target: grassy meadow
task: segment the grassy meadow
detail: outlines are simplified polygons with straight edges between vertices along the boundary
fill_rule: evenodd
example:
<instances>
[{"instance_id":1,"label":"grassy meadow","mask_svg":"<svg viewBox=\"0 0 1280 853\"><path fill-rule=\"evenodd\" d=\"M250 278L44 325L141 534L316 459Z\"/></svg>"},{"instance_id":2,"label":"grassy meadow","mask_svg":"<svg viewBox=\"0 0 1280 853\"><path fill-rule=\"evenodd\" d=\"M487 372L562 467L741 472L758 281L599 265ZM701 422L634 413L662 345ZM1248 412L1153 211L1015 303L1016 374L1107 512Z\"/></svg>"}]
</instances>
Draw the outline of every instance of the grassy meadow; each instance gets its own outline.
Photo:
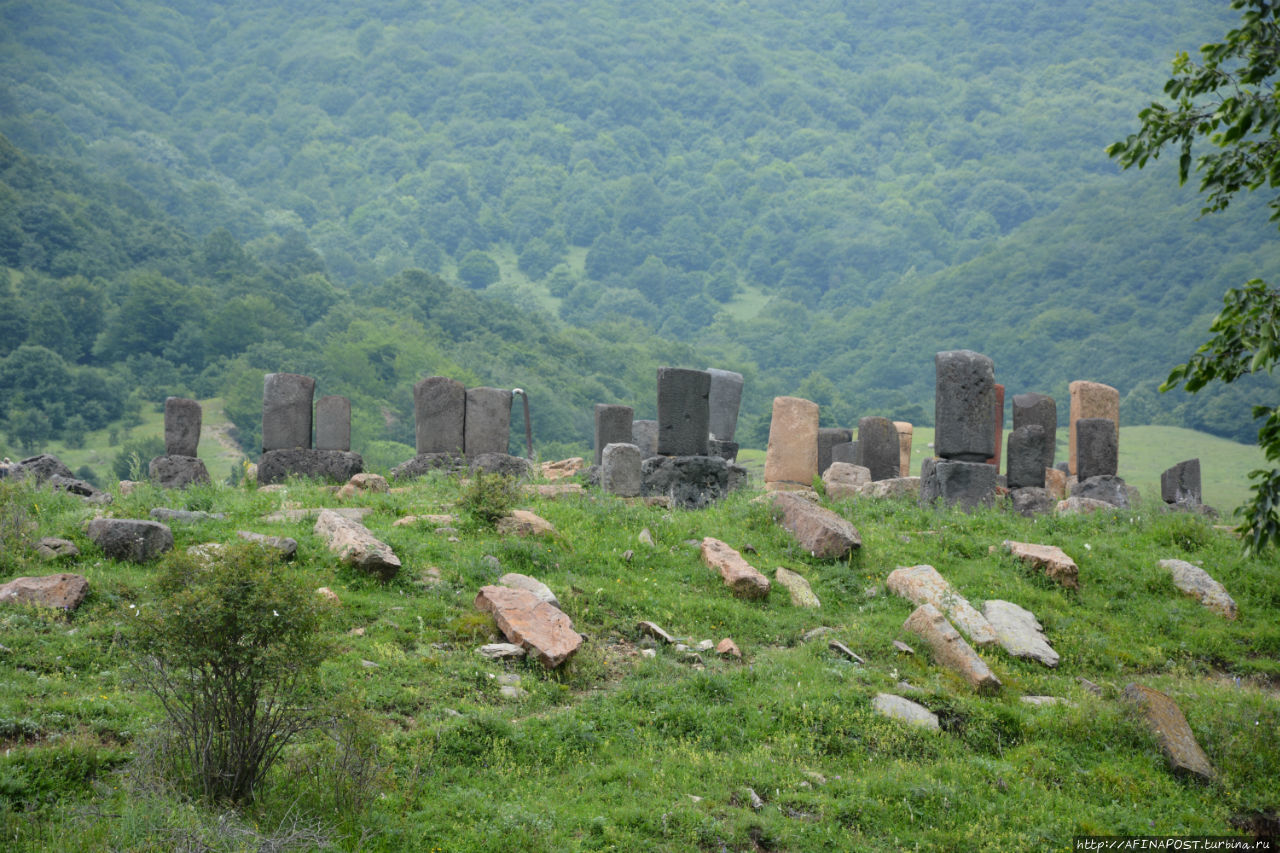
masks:
<instances>
[{"instance_id":1,"label":"grassy meadow","mask_svg":"<svg viewBox=\"0 0 1280 853\"><path fill-rule=\"evenodd\" d=\"M223 512L226 519L173 525L177 551L249 530L297 538L298 558L277 568L279 582L329 587L339 598L323 630L334 643L315 702L334 723L290 745L248 807L204 802L155 770L164 714L136 679L137 614L157 605L163 564L138 565L107 559L82 531L95 510L71 496L0 482L0 579L70 570L90 579L90 595L73 615L11 604L0 610L0 846L12 851L320 849L433 851L694 850L1066 850L1078 834L1233 834L1254 817L1280 810L1280 570L1274 557L1245 559L1237 542L1199 517L1146 511L1027 519L999 510L968 514L921 509L909 502L856 500L829 503L860 530L863 545L848 561L819 561L801 551L750 490L698 512L650 507L590 491L556 500L529 496L519 504L555 524L552 538L502 537L458 508L469 487L438 475L346 501L369 510L364 522L404 563L398 575L384 584L344 565L326 550L309 521L266 521L278 509L339 505L332 489L297 481L277 490L217 485L170 493L145 484L105 509L117 517L144 518L158 506ZM930 563L974 604L1000 597L1034 611L1062 661L1056 670L990 650L982 655L1005 685L995 697L978 697L901 627L913 606L887 592L883 580L896 566ZM492 619L472 606L478 589L512 570L548 583L586 643L562 668L488 662L475 649L500 638ZM1218 774L1207 785L1171 775L1153 737L1118 698L1136 680L1176 699ZM769 577L782 565L807 577L822 604L817 610L795 607L779 585L762 602L737 600L700 558L696 543L707 535L726 541ZM1176 590L1157 560L1172 557L1198 562L1226 587L1239 605L1239 619L1227 621ZM1061 546L1080 566L1080 590L1066 590L990 548L1009 538ZM940 715L942 732L925 731L874 714L870 702L879 691L903 694ZM636 628L650 619L687 644L733 638L743 660L655 645ZM52 567L29 550L36 536L64 536L80 546L80 558ZM452 524L393 522L432 513L453 514ZM857 665L827 648L836 638L866 660ZM1061 696L1065 704L1032 707L1023 695ZM806 633L824 625L831 633L805 643ZM894 639L914 646L913 656L895 650Z\"/></svg>"}]
</instances>

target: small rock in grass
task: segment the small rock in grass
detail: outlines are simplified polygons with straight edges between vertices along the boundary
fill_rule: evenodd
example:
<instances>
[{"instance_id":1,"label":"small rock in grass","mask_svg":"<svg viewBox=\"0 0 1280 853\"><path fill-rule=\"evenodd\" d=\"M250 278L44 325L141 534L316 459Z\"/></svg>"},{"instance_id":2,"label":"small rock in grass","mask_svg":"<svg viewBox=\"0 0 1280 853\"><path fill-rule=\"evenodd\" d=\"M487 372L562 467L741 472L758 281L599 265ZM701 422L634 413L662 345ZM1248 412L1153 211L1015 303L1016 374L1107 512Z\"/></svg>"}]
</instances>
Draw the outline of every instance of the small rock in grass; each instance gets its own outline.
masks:
<instances>
[{"instance_id":1,"label":"small rock in grass","mask_svg":"<svg viewBox=\"0 0 1280 853\"><path fill-rule=\"evenodd\" d=\"M896 650L902 654L911 655L915 654L914 649L908 645L898 640L894 640L893 645Z\"/></svg>"},{"instance_id":2,"label":"small rock in grass","mask_svg":"<svg viewBox=\"0 0 1280 853\"><path fill-rule=\"evenodd\" d=\"M801 638L801 642L806 643L818 638L826 634L832 633L834 629L827 626L820 626L806 632Z\"/></svg>"},{"instance_id":3,"label":"small rock in grass","mask_svg":"<svg viewBox=\"0 0 1280 853\"><path fill-rule=\"evenodd\" d=\"M939 724L938 717L922 705L893 694L879 693L873 698L872 705L873 709L881 715L933 730L939 730Z\"/></svg>"},{"instance_id":4,"label":"small rock in grass","mask_svg":"<svg viewBox=\"0 0 1280 853\"><path fill-rule=\"evenodd\" d=\"M738 552L722 541L709 537L702 539L701 548L702 556L705 564L719 572L726 586L730 588L736 596L748 599L756 599L766 597L770 589L770 581L757 570L745 561Z\"/></svg>"},{"instance_id":5,"label":"small rock in grass","mask_svg":"<svg viewBox=\"0 0 1280 853\"><path fill-rule=\"evenodd\" d=\"M481 656L493 661L511 661L523 659L526 655L525 648L511 643L492 643L481 647L476 650Z\"/></svg>"},{"instance_id":6,"label":"small rock in grass","mask_svg":"<svg viewBox=\"0 0 1280 853\"><path fill-rule=\"evenodd\" d=\"M524 510L514 510L510 515L498 520L497 527L497 532L503 535L513 535L525 537L536 536L550 536L556 533L554 526L544 519L531 512Z\"/></svg>"},{"instance_id":7,"label":"small rock in grass","mask_svg":"<svg viewBox=\"0 0 1280 853\"><path fill-rule=\"evenodd\" d=\"M789 592L792 606L804 608L817 608L821 606L818 598L813 592L809 583L802 575L779 566L775 572L775 580Z\"/></svg>"},{"instance_id":8,"label":"small rock in grass","mask_svg":"<svg viewBox=\"0 0 1280 853\"><path fill-rule=\"evenodd\" d=\"M851 650L845 645L838 641L833 640L828 643L828 648L840 654L856 664L865 665L865 660Z\"/></svg>"},{"instance_id":9,"label":"small rock in grass","mask_svg":"<svg viewBox=\"0 0 1280 853\"><path fill-rule=\"evenodd\" d=\"M716 652L723 657L732 657L738 659L742 659L742 652L733 640L729 638L723 638L715 648Z\"/></svg>"},{"instance_id":10,"label":"small rock in grass","mask_svg":"<svg viewBox=\"0 0 1280 853\"><path fill-rule=\"evenodd\" d=\"M647 527L642 529L642 530L638 536L638 541L643 544L649 547L654 547L654 541L650 531Z\"/></svg>"},{"instance_id":11,"label":"small rock in grass","mask_svg":"<svg viewBox=\"0 0 1280 853\"><path fill-rule=\"evenodd\" d=\"M323 586L316 589L316 593L328 601L336 605L340 605L341 601L338 595L329 588Z\"/></svg>"},{"instance_id":12,"label":"small rock in grass","mask_svg":"<svg viewBox=\"0 0 1280 853\"><path fill-rule=\"evenodd\" d=\"M642 634L653 638L665 644L671 645L675 643L675 639L663 629L656 624L650 621L643 621L637 624L637 628Z\"/></svg>"},{"instance_id":13,"label":"small rock in grass","mask_svg":"<svg viewBox=\"0 0 1280 853\"><path fill-rule=\"evenodd\" d=\"M1208 609L1231 621L1237 618L1237 605L1222 584L1218 582L1203 569L1188 562L1174 559L1160 560L1159 565L1170 572L1175 586L1183 592L1195 598Z\"/></svg>"}]
</instances>

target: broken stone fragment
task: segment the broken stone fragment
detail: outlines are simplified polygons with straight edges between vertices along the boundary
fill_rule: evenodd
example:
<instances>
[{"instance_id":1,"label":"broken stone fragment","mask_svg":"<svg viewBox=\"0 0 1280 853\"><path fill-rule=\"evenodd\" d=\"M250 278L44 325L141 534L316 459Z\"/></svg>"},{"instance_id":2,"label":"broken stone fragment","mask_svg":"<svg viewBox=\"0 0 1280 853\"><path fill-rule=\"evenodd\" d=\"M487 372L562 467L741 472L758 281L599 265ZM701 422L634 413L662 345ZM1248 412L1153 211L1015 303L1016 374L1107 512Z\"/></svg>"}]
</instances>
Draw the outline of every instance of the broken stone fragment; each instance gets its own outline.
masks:
<instances>
[{"instance_id":1,"label":"broken stone fragment","mask_svg":"<svg viewBox=\"0 0 1280 853\"><path fill-rule=\"evenodd\" d=\"M65 539L50 537L43 537L36 545L36 552L43 560L48 561L73 558L79 556L80 552L73 542Z\"/></svg>"},{"instance_id":2,"label":"broken stone fragment","mask_svg":"<svg viewBox=\"0 0 1280 853\"><path fill-rule=\"evenodd\" d=\"M723 657L732 657L740 660L743 656L741 651L731 638L723 638L715 647L715 652Z\"/></svg>"},{"instance_id":3,"label":"broken stone fragment","mask_svg":"<svg viewBox=\"0 0 1280 853\"><path fill-rule=\"evenodd\" d=\"M284 560L292 560L296 555L298 544L296 540L290 537L271 536L250 531L237 531L237 535L242 539L259 545L274 551Z\"/></svg>"},{"instance_id":4,"label":"broken stone fragment","mask_svg":"<svg viewBox=\"0 0 1280 853\"><path fill-rule=\"evenodd\" d=\"M356 473L336 492L336 497L340 500L345 500L362 493L386 493L390 490L388 481L380 475L372 473Z\"/></svg>"},{"instance_id":5,"label":"broken stone fragment","mask_svg":"<svg viewBox=\"0 0 1280 853\"><path fill-rule=\"evenodd\" d=\"M862 546L858 532L850 522L840 516L793 492L773 492L770 497L774 508L780 513L779 524L794 536L801 549L820 559L844 559L855 549Z\"/></svg>"},{"instance_id":6,"label":"broken stone fragment","mask_svg":"<svg viewBox=\"0 0 1280 853\"><path fill-rule=\"evenodd\" d=\"M872 702L872 708L881 715L933 730L939 730L939 722L937 716L921 705L905 698L893 694L877 693Z\"/></svg>"},{"instance_id":7,"label":"broken stone fragment","mask_svg":"<svg viewBox=\"0 0 1280 853\"><path fill-rule=\"evenodd\" d=\"M1160 566L1170 572L1175 586L1183 592L1195 598L1205 607L1229 620L1237 619L1237 605L1224 587L1201 568L1182 560L1170 559L1159 561Z\"/></svg>"},{"instance_id":8,"label":"broken stone fragment","mask_svg":"<svg viewBox=\"0 0 1280 853\"><path fill-rule=\"evenodd\" d=\"M918 565L909 567L897 567L885 580L889 590L915 604L931 603L960 628L977 647L995 645L999 639L989 622L930 565Z\"/></svg>"},{"instance_id":9,"label":"broken stone fragment","mask_svg":"<svg viewBox=\"0 0 1280 853\"><path fill-rule=\"evenodd\" d=\"M553 525L530 511L522 510L515 510L510 515L498 520L497 531L503 535L530 536L547 536L554 535L556 531Z\"/></svg>"},{"instance_id":10,"label":"broken stone fragment","mask_svg":"<svg viewBox=\"0 0 1280 853\"><path fill-rule=\"evenodd\" d=\"M791 603L794 607L811 608L817 608L821 606L818 598L812 591L808 581L802 576L783 567L778 567L775 572L775 580L789 592Z\"/></svg>"},{"instance_id":11,"label":"broken stone fragment","mask_svg":"<svg viewBox=\"0 0 1280 853\"><path fill-rule=\"evenodd\" d=\"M546 668L556 668L571 657L581 645L583 637L573 630L570 618L557 608L538 599L532 592L493 585L482 587L475 600L476 609L492 614L499 628L509 641L533 653Z\"/></svg>"},{"instance_id":12,"label":"broken stone fragment","mask_svg":"<svg viewBox=\"0 0 1280 853\"><path fill-rule=\"evenodd\" d=\"M560 604L556 596L547 585L536 579L520 573L506 573L499 580L500 585L516 589L521 589L531 592L540 600L559 608Z\"/></svg>"},{"instance_id":13,"label":"broken stone fragment","mask_svg":"<svg viewBox=\"0 0 1280 853\"><path fill-rule=\"evenodd\" d=\"M839 500L857 496L861 486L871 483L871 473L869 468L846 462L832 462L822 476L827 497L832 500Z\"/></svg>"},{"instance_id":14,"label":"broken stone fragment","mask_svg":"<svg viewBox=\"0 0 1280 853\"><path fill-rule=\"evenodd\" d=\"M491 643L477 649L477 653L489 660L500 661L513 661L523 659L527 653L522 646L511 643Z\"/></svg>"},{"instance_id":15,"label":"broken stone fragment","mask_svg":"<svg viewBox=\"0 0 1280 853\"><path fill-rule=\"evenodd\" d=\"M1131 682L1123 691L1122 697L1135 708L1154 736L1171 769L1175 774L1192 776L1204 781L1213 781L1215 774L1207 756L1198 743L1182 711L1169 696L1151 688Z\"/></svg>"},{"instance_id":16,"label":"broken stone fragment","mask_svg":"<svg viewBox=\"0 0 1280 853\"><path fill-rule=\"evenodd\" d=\"M921 637L930 647L936 661L960 674L979 694L990 694L998 692L1003 685L973 648L967 643L934 605L926 603L918 607L904 623L903 627Z\"/></svg>"},{"instance_id":17,"label":"broken stone fragment","mask_svg":"<svg viewBox=\"0 0 1280 853\"><path fill-rule=\"evenodd\" d=\"M1016 559L1043 571L1048 578L1067 588L1078 588L1078 580L1079 570L1077 564L1057 546L1051 546L1005 540L1001 546Z\"/></svg>"},{"instance_id":18,"label":"broken stone fragment","mask_svg":"<svg viewBox=\"0 0 1280 853\"><path fill-rule=\"evenodd\" d=\"M999 600L987 600L983 606L983 615L992 626L1002 647L1012 656L1034 660L1050 667L1057 667L1059 660L1059 654L1052 649L1044 635L1041 625L1032 613L1011 602Z\"/></svg>"},{"instance_id":19,"label":"broken stone fragment","mask_svg":"<svg viewBox=\"0 0 1280 853\"><path fill-rule=\"evenodd\" d=\"M385 581L395 576L402 564L390 547L376 538L368 529L358 522L330 510L321 510L313 529L314 533L324 539L329 550L348 564L365 571L376 574Z\"/></svg>"},{"instance_id":20,"label":"broken stone fragment","mask_svg":"<svg viewBox=\"0 0 1280 853\"><path fill-rule=\"evenodd\" d=\"M643 634L659 641L665 644L670 645L675 643L675 638L673 637L655 623L648 621L642 621L637 625L637 629Z\"/></svg>"},{"instance_id":21,"label":"broken stone fragment","mask_svg":"<svg viewBox=\"0 0 1280 853\"><path fill-rule=\"evenodd\" d=\"M770 581L757 570L745 561L737 551L725 543L711 537L705 537L701 544L701 553L705 564L719 572L725 583L739 598L754 599L766 597L770 589Z\"/></svg>"},{"instance_id":22,"label":"broken stone fragment","mask_svg":"<svg viewBox=\"0 0 1280 853\"><path fill-rule=\"evenodd\" d=\"M835 640L828 642L828 648L842 655L854 663L861 665L865 665L865 660L855 653L844 644Z\"/></svg>"},{"instance_id":23,"label":"broken stone fragment","mask_svg":"<svg viewBox=\"0 0 1280 853\"><path fill-rule=\"evenodd\" d=\"M77 609L87 594L89 585L87 578L78 574L61 573L52 575L36 577L19 577L0 585L0 604L12 603L17 604L30 603L64 610L71 612Z\"/></svg>"}]
</instances>

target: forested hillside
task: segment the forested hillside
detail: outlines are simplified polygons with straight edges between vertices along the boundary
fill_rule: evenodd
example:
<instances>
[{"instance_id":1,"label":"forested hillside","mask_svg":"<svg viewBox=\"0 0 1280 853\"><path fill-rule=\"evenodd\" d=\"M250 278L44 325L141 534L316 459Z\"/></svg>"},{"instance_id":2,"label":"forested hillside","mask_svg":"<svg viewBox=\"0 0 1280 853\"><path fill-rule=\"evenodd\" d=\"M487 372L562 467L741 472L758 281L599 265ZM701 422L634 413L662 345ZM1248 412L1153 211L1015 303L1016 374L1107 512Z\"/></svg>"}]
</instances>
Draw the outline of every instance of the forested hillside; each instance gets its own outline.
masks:
<instances>
[{"instance_id":1,"label":"forested hillside","mask_svg":"<svg viewBox=\"0 0 1280 853\"><path fill-rule=\"evenodd\" d=\"M0 132L7 136L0 243L11 310L0 312L0 374L8 438L120 418L114 406L173 393L222 394L251 449L262 371L300 369L356 402L358 441L412 442L408 387L424 370L532 390L540 440L587 441L591 402L651 403L657 364L734 367L750 375L742 440L762 443L771 396L794 393L822 402L824 423L848 425L866 413L930 421L933 351L962 346L990 353L1006 386L1058 395L1077 377L1119 386L1126 420L1177 423L1249 440L1251 395L1278 393L1276 383L1203 393L1196 401L1156 396L1155 385L1202 340L1224 289L1253 276L1280 277L1275 231L1249 206L1197 222L1197 199L1166 174L1120 175L1102 149L1131 131L1175 54L1222 32L1231 13L1188 2L861 2L602 2L272 3L0 2ZM34 369L83 377L110 368L102 411L81 411L67 384Z\"/></svg>"}]
</instances>

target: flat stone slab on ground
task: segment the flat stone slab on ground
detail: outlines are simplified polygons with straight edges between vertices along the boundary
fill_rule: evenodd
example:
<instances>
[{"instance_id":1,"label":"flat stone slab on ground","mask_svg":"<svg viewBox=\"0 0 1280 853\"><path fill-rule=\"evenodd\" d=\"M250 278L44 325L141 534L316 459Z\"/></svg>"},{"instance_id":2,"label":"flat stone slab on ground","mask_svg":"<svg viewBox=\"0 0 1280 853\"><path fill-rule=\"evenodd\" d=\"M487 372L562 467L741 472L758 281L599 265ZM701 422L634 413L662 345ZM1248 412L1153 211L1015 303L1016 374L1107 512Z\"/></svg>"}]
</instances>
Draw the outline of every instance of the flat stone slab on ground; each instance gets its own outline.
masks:
<instances>
[{"instance_id":1,"label":"flat stone slab on ground","mask_svg":"<svg viewBox=\"0 0 1280 853\"><path fill-rule=\"evenodd\" d=\"M540 600L532 593L525 590L490 585L481 588L475 600L476 608L493 616L499 628L509 641L533 653L547 669L555 668L571 657L581 645L583 637L573 630L570 618L557 608Z\"/></svg>"},{"instance_id":2,"label":"flat stone slab on ground","mask_svg":"<svg viewBox=\"0 0 1280 853\"><path fill-rule=\"evenodd\" d=\"M749 599L763 598L768 595L770 588L770 581L762 574L743 559L740 553L722 541L707 536L701 541L700 551L705 564L719 572L725 583L737 597Z\"/></svg>"},{"instance_id":3,"label":"flat stone slab on ground","mask_svg":"<svg viewBox=\"0 0 1280 853\"><path fill-rule=\"evenodd\" d=\"M89 586L87 578L78 574L60 573L41 577L19 577L0 585L0 604L13 603L17 604L30 603L71 611L76 610L86 596Z\"/></svg>"},{"instance_id":4,"label":"flat stone slab on ground","mask_svg":"<svg viewBox=\"0 0 1280 853\"><path fill-rule=\"evenodd\" d=\"M1130 683L1123 691L1122 698L1135 708L1154 736L1171 769L1175 774L1192 776L1204 781L1213 781L1215 774L1207 756L1198 743L1183 713L1176 703L1167 695L1144 685Z\"/></svg>"},{"instance_id":5,"label":"flat stone slab on ground","mask_svg":"<svg viewBox=\"0 0 1280 853\"><path fill-rule=\"evenodd\" d=\"M554 483L550 484L530 484L525 486L525 493L531 496L552 500L584 495L585 491L582 485L575 483Z\"/></svg>"},{"instance_id":6,"label":"flat stone slab on ground","mask_svg":"<svg viewBox=\"0 0 1280 853\"><path fill-rule=\"evenodd\" d=\"M357 522L361 521L374 511L370 507L341 507L339 508L305 508L280 510L262 517L262 522L299 522L318 517L321 512L331 512Z\"/></svg>"},{"instance_id":7,"label":"flat stone slab on ground","mask_svg":"<svg viewBox=\"0 0 1280 853\"><path fill-rule=\"evenodd\" d=\"M934 730L940 730L938 717L923 706L905 698L893 694L877 693L872 702L872 708L880 715L899 720L914 725Z\"/></svg>"},{"instance_id":8,"label":"flat stone slab on ground","mask_svg":"<svg viewBox=\"0 0 1280 853\"><path fill-rule=\"evenodd\" d=\"M1237 605L1225 588L1203 569L1188 562L1175 559L1159 560L1159 565L1171 573L1174 584L1183 592L1197 599L1203 606L1231 621L1237 618Z\"/></svg>"},{"instance_id":9,"label":"flat stone slab on ground","mask_svg":"<svg viewBox=\"0 0 1280 853\"><path fill-rule=\"evenodd\" d=\"M515 589L522 589L532 593L540 600L559 608L560 604L554 592L544 583L530 576L518 573L506 573L499 580L500 585Z\"/></svg>"},{"instance_id":10,"label":"flat stone slab on ground","mask_svg":"<svg viewBox=\"0 0 1280 853\"><path fill-rule=\"evenodd\" d=\"M1000 641L992 625L930 565L918 565L907 567L898 567L886 577L886 586L892 592L918 605L930 603L962 629L974 644L980 647L995 645Z\"/></svg>"},{"instance_id":11,"label":"flat stone slab on ground","mask_svg":"<svg viewBox=\"0 0 1280 853\"><path fill-rule=\"evenodd\" d=\"M982 659L934 605L926 603L917 607L904 623L903 628L921 637L930 647L936 660L957 673L979 694L992 694L998 692L1003 685Z\"/></svg>"},{"instance_id":12,"label":"flat stone slab on ground","mask_svg":"<svg viewBox=\"0 0 1280 853\"><path fill-rule=\"evenodd\" d=\"M984 603L982 613L993 628L1002 646L1011 656L1034 660L1050 667L1057 667L1060 655L1052 649L1043 633L1043 628L1033 613L1011 602L1000 600L989 600Z\"/></svg>"},{"instance_id":13,"label":"flat stone slab on ground","mask_svg":"<svg viewBox=\"0 0 1280 853\"><path fill-rule=\"evenodd\" d=\"M487 659L497 661L509 661L525 659L527 652L522 646L511 643L493 643L482 646L477 649L478 654Z\"/></svg>"},{"instance_id":14,"label":"flat stone slab on ground","mask_svg":"<svg viewBox=\"0 0 1280 853\"><path fill-rule=\"evenodd\" d=\"M528 536L553 536L556 532L554 526L548 521L527 510L514 510L511 514L498 520L497 525L497 532L503 535Z\"/></svg>"},{"instance_id":15,"label":"flat stone slab on ground","mask_svg":"<svg viewBox=\"0 0 1280 853\"><path fill-rule=\"evenodd\" d=\"M164 522L196 523L213 520L221 520L226 518L225 513L212 513L201 511L183 510L161 507L155 507L150 510L149 515L152 520Z\"/></svg>"},{"instance_id":16,"label":"flat stone slab on ground","mask_svg":"<svg viewBox=\"0 0 1280 853\"><path fill-rule=\"evenodd\" d=\"M816 504L797 494L790 492L774 492L770 495L772 506L781 513L779 524L794 536L800 546L811 555L820 559L842 559L861 546L861 540L858 532L850 522L835 513Z\"/></svg>"},{"instance_id":17,"label":"flat stone slab on ground","mask_svg":"<svg viewBox=\"0 0 1280 853\"><path fill-rule=\"evenodd\" d=\"M154 559L173 548L174 540L170 527L155 521L135 519L96 518L91 521L87 530L88 537L103 550L104 554L115 559L141 563Z\"/></svg>"},{"instance_id":18,"label":"flat stone slab on ground","mask_svg":"<svg viewBox=\"0 0 1280 853\"><path fill-rule=\"evenodd\" d=\"M1006 540L1002 544L1003 549L1017 559L1043 571L1048 578L1067 588L1078 588L1079 569L1075 562L1058 547Z\"/></svg>"},{"instance_id":19,"label":"flat stone slab on ground","mask_svg":"<svg viewBox=\"0 0 1280 853\"><path fill-rule=\"evenodd\" d=\"M246 541L254 543L277 552L283 560L292 560L296 555L298 544L296 540L290 537L271 536L250 531L239 530L236 535Z\"/></svg>"},{"instance_id":20,"label":"flat stone slab on ground","mask_svg":"<svg viewBox=\"0 0 1280 853\"><path fill-rule=\"evenodd\" d=\"M789 591L792 606L807 608L817 608L821 606L819 598L813 592L809 583L802 575L782 567L778 567L775 572L775 581Z\"/></svg>"},{"instance_id":21,"label":"flat stone slab on ground","mask_svg":"<svg viewBox=\"0 0 1280 853\"><path fill-rule=\"evenodd\" d=\"M652 638L664 644L670 645L676 643L675 638L655 623L648 621L642 621L637 625L637 629L644 635Z\"/></svg>"},{"instance_id":22,"label":"flat stone slab on ground","mask_svg":"<svg viewBox=\"0 0 1280 853\"><path fill-rule=\"evenodd\" d=\"M400 569L401 563L390 547L376 538L368 529L358 522L330 510L322 510L318 516L314 528L314 533L324 539L329 550L340 557L346 563L362 570L376 574L384 580L394 577Z\"/></svg>"}]
</instances>

